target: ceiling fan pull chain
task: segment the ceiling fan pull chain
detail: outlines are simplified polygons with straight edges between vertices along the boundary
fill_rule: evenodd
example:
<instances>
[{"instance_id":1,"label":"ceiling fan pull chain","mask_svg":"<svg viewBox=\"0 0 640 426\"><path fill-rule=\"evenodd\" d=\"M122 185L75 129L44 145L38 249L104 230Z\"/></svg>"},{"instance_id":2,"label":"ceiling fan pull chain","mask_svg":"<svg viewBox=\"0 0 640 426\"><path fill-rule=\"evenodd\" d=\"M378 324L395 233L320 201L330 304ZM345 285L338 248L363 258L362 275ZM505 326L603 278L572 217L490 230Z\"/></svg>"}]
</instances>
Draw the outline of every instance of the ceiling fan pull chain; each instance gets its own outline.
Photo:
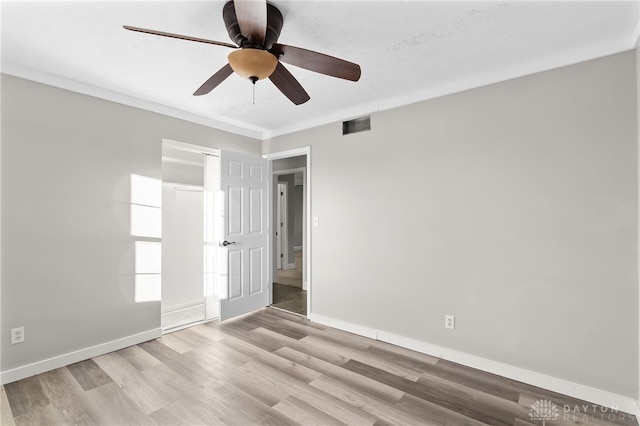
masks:
<instances>
[{"instance_id":1,"label":"ceiling fan pull chain","mask_svg":"<svg viewBox=\"0 0 640 426\"><path fill-rule=\"evenodd\" d=\"M255 105L255 91L256 81L258 81L258 78L256 77L249 77L253 84L252 83L253 89L253 105Z\"/></svg>"}]
</instances>

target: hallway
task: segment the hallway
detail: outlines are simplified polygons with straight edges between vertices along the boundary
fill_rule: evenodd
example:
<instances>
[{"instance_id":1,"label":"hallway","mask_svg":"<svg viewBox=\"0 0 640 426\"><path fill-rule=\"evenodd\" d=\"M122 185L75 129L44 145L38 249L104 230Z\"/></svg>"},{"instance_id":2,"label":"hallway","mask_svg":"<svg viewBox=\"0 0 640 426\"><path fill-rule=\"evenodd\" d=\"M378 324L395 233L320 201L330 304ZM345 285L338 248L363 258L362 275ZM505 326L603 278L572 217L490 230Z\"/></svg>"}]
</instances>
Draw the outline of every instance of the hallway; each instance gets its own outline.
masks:
<instances>
[{"instance_id":1,"label":"hallway","mask_svg":"<svg viewBox=\"0 0 640 426\"><path fill-rule=\"evenodd\" d=\"M298 250L294 252L295 268L288 270L281 269L277 271L277 282L273 282L273 302L272 306L306 316L307 314L307 291L302 289L302 250Z\"/></svg>"}]
</instances>

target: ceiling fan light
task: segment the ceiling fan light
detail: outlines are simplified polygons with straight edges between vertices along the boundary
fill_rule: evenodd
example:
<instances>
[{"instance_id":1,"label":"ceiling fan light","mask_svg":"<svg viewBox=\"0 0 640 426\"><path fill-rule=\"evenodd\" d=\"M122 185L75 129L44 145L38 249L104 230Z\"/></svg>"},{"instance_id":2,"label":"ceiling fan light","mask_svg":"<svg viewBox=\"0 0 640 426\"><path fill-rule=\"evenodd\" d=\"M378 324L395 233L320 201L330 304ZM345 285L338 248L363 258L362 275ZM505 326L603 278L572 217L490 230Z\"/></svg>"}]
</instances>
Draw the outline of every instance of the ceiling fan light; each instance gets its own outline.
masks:
<instances>
[{"instance_id":1,"label":"ceiling fan light","mask_svg":"<svg viewBox=\"0 0 640 426\"><path fill-rule=\"evenodd\" d=\"M275 55L263 50L251 48L242 48L244 49L234 51L228 55L228 60L231 67L240 77L247 79L257 78L259 80L269 77L275 71L278 61Z\"/></svg>"}]
</instances>

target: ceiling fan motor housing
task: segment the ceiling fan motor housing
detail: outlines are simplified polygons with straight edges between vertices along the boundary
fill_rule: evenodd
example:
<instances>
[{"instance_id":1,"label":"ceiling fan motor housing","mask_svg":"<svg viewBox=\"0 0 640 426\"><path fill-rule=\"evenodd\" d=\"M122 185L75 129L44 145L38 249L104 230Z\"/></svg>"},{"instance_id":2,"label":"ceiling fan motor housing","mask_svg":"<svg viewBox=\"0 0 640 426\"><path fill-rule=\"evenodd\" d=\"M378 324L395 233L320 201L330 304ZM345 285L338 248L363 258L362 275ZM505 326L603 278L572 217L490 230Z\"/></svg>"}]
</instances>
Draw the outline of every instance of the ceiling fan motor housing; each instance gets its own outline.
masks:
<instances>
[{"instance_id":1,"label":"ceiling fan motor housing","mask_svg":"<svg viewBox=\"0 0 640 426\"><path fill-rule=\"evenodd\" d=\"M266 4L267 10L267 22L264 46L258 44L243 35L240 30L233 0L225 4L223 8L223 19L225 23L227 31L232 41L240 47L248 47L265 49L266 50L271 49L272 45L276 42L280 34L283 24L283 17L280 11L274 6L268 3Z\"/></svg>"}]
</instances>

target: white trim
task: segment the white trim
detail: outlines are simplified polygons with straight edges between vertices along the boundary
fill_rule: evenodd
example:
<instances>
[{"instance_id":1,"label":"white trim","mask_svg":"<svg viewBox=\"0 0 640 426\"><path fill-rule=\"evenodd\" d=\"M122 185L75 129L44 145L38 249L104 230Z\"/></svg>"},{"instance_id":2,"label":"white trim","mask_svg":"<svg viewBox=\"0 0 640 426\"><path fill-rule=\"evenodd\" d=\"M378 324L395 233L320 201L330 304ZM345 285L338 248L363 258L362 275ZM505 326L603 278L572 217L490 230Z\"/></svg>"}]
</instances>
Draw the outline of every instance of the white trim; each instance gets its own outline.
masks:
<instances>
[{"instance_id":1,"label":"white trim","mask_svg":"<svg viewBox=\"0 0 640 426\"><path fill-rule=\"evenodd\" d=\"M10 63L4 62L0 65L3 73L79 93L172 117L260 140L267 140L274 137L345 120L345 117L357 117L379 111L387 110L483 86L602 57L633 49L640 40L640 23L637 23L632 34L614 40L590 46L550 57L485 74L476 74L471 77L447 83L439 87L431 88L384 101L358 105L340 110L276 129L268 129L251 126L246 123L230 120L217 120L137 98L124 94Z\"/></svg>"},{"instance_id":2,"label":"white trim","mask_svg":"<svg viewBox=\"0 0 640 426\"><path fill-rule=\"evenodd\" d=\"M82 349L29 364L5 371L0 373L0 384L6 384L52 370L108 353L161 337L162 333L162 328L157 328L147 331Z\"/></svg>"},{"instance_id":3,"label":"white trim","mask_svg":"<svg viewBox=\"0 0 640 426\"><path fill-rule=\"evenodd\" d=\"M436 345L403 336L316 314L309 315L309 320L322 324L367 337L396 345L487 372L580 399L608 407L614 407L621 411L628 413L638 413L638 403L632 398L540 373Z\"/></svg>"},{"instance_id":4,"label":"white trim","mask_svg":"<svg viewBox=\"0 0 640 426\"><path fill-rule=\"evenodd\" d=\"M141 99L99 87L36 70L3 61L1 67L1 73L62 89L129 106L143 110L175 118L259 140L264 140L265 129L251 126L246 123L229 120L218 120L188 112L164 105Z\"/></svg>"},{"instance_id":5,"label":"white trim","mask_svg":"<svg viewBox=\"0 0 640 426\"><path fill-rule=\"evenodd\" d=\"M282 267L284 268L282 269L287 270L291 270L295 269L295 263L288 263Z\"/></svg>"},{"instance_id":6,"label":"white trim","mask_svg":"<svg viewBox=\"0 0 640 426\"><path fill-rule=\"evenodd\" d=\"M280 185L284 186L284 184L277 180L273 174L271 176L272 180L271 184L275 191L275 208L273 213L274 219L273 224L273 237L275 240L275 252L274 252L276 263L275 270L282 270L283 259L282 242L283 241L281 229L282 204L281 195L277 195L283 192ZM277 279L277 274L274 270L274 276L273 274L272 279L275 283Z\"/></svg>"},{"instance_id":7,"label":"white trim","mask_svg":"<svg viewBox=\"0 0 640 426\"><path fill-rule=\"evenodd\" d=\"M210 319L206 319L199 321L193 322L186 324L180 325L180 326L164 328L162 332L163 335L168 334L188 328L214 321L219 319L218 317L214 317Z\"/></svg>"},{"instance_id":8,"label":"white trim","mask_svg":"<svg viewBox=\"0 0 640 426\"><path fill-rule=\"evenodd\" d=\"M194 144L186 143L170 139L162 138L162 146L165 147L199 154L203 154L215 156L220 157L220 149L212 148Z\"/></svg>"},{"instance_id":9,"label":"white trim","mask_svg":"<svg viewBox=\"0 0 640 426\"><path fill-rule=\"evenodd\" d=\"M324 125L332 124L352 118L392 109L436 98L525 76L571 65L607 56L635 48L630 36L626 35L615 40L594 45L534 61L496 70L485 74L477 73L469 77L454 81L447 82L437 87L430 87L425 90L418 90L409 94L387 99L380 102L374 102L367 104L359 104L352 107L340 110L334 110L328 114L320 115L310 120L297 122L291 125L271 130L265 130L263 137L267 139ZM634 32L634 43L637 39L636 32ZM640 28L637 28L638 35L640 35ZM341 128L336 132L341 132Z\"/></svg>"},{"instance_id":10,"label":"white trim","mask_svg":"<svg viewBox=\"0 0 640 426\"><path fill-rule=\"evenodd\" d=\"M161 314L165 314L188 308L194 307L200 305L204 305L204 303L203 299L197 299L199 300L195 300L188 302L178 304L164 307L161 308Z\"/></svg>"},{"instance_id":11,"label":"white trim","mask_svg":"<svg viewBox=\"0 0 640 426\"><path fill-rule=\"evenodd\" d=\"M305 167L299 167L295 168L279 170L272 171L272 175L277 176L283 175L294 174L297 172L303 172L305 171Z\"/></svg>"},{"instance_id":12,"label":"white trim","mask_svg":"<svg viewBox=\"0 0 640 426\"><path fill-rule=\"evenodd\" d=\"M309 320L328 326L345 331L366 337L372 339L377 340L378 331L372 328L333 318L318 314L313 314L308 316Z\"/></svg>"},{"instance_id":13,"label":"white trim","mask_svg":"<svg viewBox=\"0 0 640 426\"><path fill-rule=\"evenodd\" d=\"M311 146L305 146L307 147L294 148L289 150L281 151L273 153L263 154L263 157L270 160L273 160L298 156L306 155L310 155L311 151Z\"/></svg>"},{"instance_id":14,"label":"white trim","mask_svg":"<svg viewBox=\"0 0 640 426\"><path fill-rule=\"evenodd\" d=\"M1 296L3 286L2 285L2 271L3 259L1 251L2 244L0 244L0 300L4 300ZM5 329L2 327L2 320L0 317L0 357L1 357L3 346L5 339L4 340L5 334L1 331ZM2 231L2 225L1 214L2 210L1 206L2 194L2 185L0 185L0 241L3 241L1 237ZM2 147L2 141L0 137L0 166L2 163L1 159ZM3 385L2 378L2 374L0 370L0 385ZM0 78L0 87L1 85L2 78ZM1 101L0 103L0 111L1 109ZM0 176L2 175L0 169ZM1 92L1 86L0 88L0 94Z\"/></svg>"},{"instance_id":15,"label":"white trim","mask_svg":"<svg viewBox=\"0 0 640 426\"><path fill-rule=\"evenodd\" d=\"M638 146L640 146L640 46L637 41L636 46L636 103L637 107L636 124L636 135ZM640 422L640 290L638 292L637 302L638 310L638 361L638 370L637 383L638 401L636 405L636 417ZM640 249L640 215L638 218L638 226L636 238L639 249ZM640 33L640 21L639 19L634 35ZM640 192L636 193L639 212L640 210ZM640 164L640 152L637 152L636 164ZM640 278L640 257L637 264L638 267L637 272ZM636 178L639 185L640 185L640 170L638 170L638 174ZM638 282L638 289L640 289L640 282Z\"/></svg>"},{"instance_id":16,"label":"white trim","mask_svg":"<svg viewBox=\"0 0 640 426\"><path fill-rule=\"evenodd\" d=\"M301 251L303 250L303 246L294 246L294 252L297 251Z\"/></svg>"}]
</instances>

